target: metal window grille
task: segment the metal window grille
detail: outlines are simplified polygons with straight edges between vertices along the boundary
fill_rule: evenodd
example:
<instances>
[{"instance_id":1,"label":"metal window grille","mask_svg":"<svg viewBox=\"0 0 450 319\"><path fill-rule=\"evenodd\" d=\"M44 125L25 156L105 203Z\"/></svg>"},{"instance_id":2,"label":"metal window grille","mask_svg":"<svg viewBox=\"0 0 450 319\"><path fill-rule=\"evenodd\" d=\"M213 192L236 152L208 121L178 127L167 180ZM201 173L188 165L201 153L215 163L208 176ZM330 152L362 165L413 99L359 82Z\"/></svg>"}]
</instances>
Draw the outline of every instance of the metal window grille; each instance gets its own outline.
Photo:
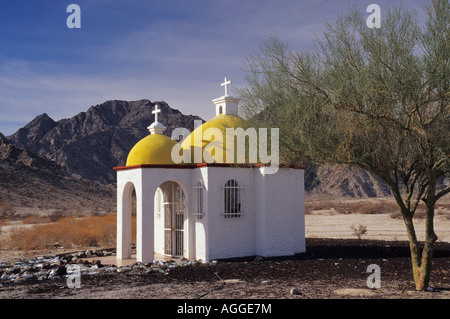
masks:
<instances>
[{"instance_id":1,"label":"metal window grille","mask_svg":"<svg viewBox=\"0 0 450 319\"><path fill-rule=\"evenodd\" d=\"M230 179L232 180L228 180L224 187L224 212L223 214L225 218L232 218L241 217L242 213L241 208L241 196L240 192L241 188L236 180Z\"/></svg>"}]
</instances>

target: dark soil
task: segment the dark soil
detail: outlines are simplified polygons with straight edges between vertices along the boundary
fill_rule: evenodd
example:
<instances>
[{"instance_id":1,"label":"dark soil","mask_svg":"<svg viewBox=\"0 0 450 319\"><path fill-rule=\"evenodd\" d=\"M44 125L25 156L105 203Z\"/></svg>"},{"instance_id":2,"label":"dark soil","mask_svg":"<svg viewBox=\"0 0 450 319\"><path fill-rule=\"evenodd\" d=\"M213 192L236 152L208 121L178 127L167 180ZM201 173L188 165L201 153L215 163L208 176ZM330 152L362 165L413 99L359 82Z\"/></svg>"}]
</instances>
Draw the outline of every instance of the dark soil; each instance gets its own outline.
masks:
<instances>
[{"instance_id":1,"label":"dark soil","mask_svg":"<svg viewBox=\"0 0 450 319\"><path fill-rule=\"evenodd\" d=\"M296 256L258 260L254 258L227 260L220 260L216 263L209 263L170 269L169 275L156 272L140 275L131 275L127 273L118 273L81 276L81 288L75 289L68 288L65 279L49 281L39 281L32 279L17 283L5 282L0 289L0 298L94 298L135 299L140 298L165 299L172 298L185 299L208 298L218 299L227 298L244 299L251 298L269 299L290 298L322 299L353 298L400 299L450 299L450 243L438 242L435 248L430 286L434 288L433 291L415 291L411 266L408 243L367 240L331 239L306 239L307 252ZM371 264L379 265L381 270L381 289L367 289L367 267Z\"/></svg>"}]
</instances>

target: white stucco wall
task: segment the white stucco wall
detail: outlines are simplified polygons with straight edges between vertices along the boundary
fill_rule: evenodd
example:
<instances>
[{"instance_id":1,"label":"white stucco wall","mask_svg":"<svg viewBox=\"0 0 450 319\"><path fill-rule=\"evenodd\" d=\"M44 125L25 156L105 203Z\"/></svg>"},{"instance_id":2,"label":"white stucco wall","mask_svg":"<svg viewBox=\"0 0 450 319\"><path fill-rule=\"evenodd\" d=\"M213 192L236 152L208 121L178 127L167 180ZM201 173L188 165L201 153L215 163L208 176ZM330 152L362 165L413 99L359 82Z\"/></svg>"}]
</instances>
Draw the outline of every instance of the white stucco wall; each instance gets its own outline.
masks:
<instances>
[{"instance_id":1,"label":"white stucco wall","mask_svg":"<svg viewBox=\"0 0 450 319\"><path fill-rule=\"evenodd\" d=\"M154 249L156 253L160 254L164 254L164 217L163 204L164 200L162 190L158 187L154 195L154 213L155 211L154 220L155 244Z\"/></svg>"},{"instance_id":2,"label":"white stucco wall","mask_svg":"<svg viewBox=\"0 0 450 319\"><path fill-rule=\"evenodd\" d=\"M128 229L131 229L131 225L124 213L124 207L128 204L123 202L125 197L123 194L125 186L128 182L132 182L136 190L137 210L137 222L136 257L137 261L146 262L150 262L154 260L155 245L154 226L155 228L154 198L157 188L163 183L167 181L174 181L179 183L182 187L185 193L186 205L186 211L189 211L189 195L188 190L191 184L191 169L163 168L135 168L128 170L122 170L117 172L118 180L118 213L117 218L118 224L117 228L118 232L118 258L121 259L129 258L127 238L129 238ZM184 244L185 256L189 256L189 249L188 238L189 226L187 220L188 216L185 212L184 235ZM163 219L163 214L160 218ZM160 248L158 243L158 250Z\"/></svg>"},{"instance_id":3,"label":"white stucco wall","mask_svg":"<svg viewBox=\"0 0 450 319\"><path fill-rule=\"evenodd\" d=\"M209 219L208 210L208 191L209 187L208 180L208 167L202 167L192 170L192 178L191 185L197 185L197 181L201 180L203 184L203 196L202 200L203 204L203 215L200 219L198 215L193 215L198 212L197 205L197 190L194 188L191 189L190 215L190 223L192 231L190 234L190 242L193 249L190 258L201 260L208 260L207 254L208 240L208 223Z\"/></svg>"},{"instance_id":4,"label":"white stucco wall","mask_svg":"<svg viewBox=\"0 0 450 319\"><path fill-rule=\"evenodd\" d=\"M154 196L158 187L165 182L172 181L179 183L184 192L185 198L184 231L184 256L189 257L189 252L190 248L188 239L188 235L190 230L188 220L190 208L190 202L191 177L192 169L165 168L163 169L157 168L143 168L143 187L146 191L144 196L147 200L148 207L151 207L152 213L145 212L152 216L154 221L153 211L154 207ZM162 243L158 240L158 250L162 249L162 253L164 249L164 240L160 237L162 239ZM164 215L162 212L158 224L164 227ZM145 231L146 236L154 235L152 231ZM148 222L151 230L154 227L150 225L150 219ZM161 234L162 238L163 234Z\"/></svg>"},{"instance_id":5,"label":"white stucco wall","mask_svg":"<svg viewBox=\"0 0 450 319\"><path fill-rule=\"evenodd\" d=\"M257 254L263 256L286 256L305 251L305 245L304 236L305 232L304 213L304 170L285 168L280 168L276 174L256 174L255 179L256 191L265 195L257 198L257 221L256 225L257 249ZM260 168L262 173L264 168Z\"/></svg>"},{"instance_id":6,"label":"white stucco wall","mask_svg":"<svg viewBox=\"0 0 450 319\"><path fill-rule=\"evenodd\" d=\"M253 179L254 169L225 167L208 167L208 227L209 240L208 255L209 260L221 258L242 257L255 255L255 218L253 190ZM241 211L243 212L242 217L226 218L222 215L224 211L224 184L231 179L236 180L241 187Z\"/></svg>"},{"instance_id":7,"label":"white stucco wall","mask_svg":"<svg viewBox=\"0 0 450 319\"><path fill-rule=\"evenodd\" d=\"M164 253L164 213L157 215L155 204L155 192L160 185L167 181L174 181L180 184L185 194L184 237L184 256L191 259L213 260L222 258L243 257L256 255L265 256L283 256L305 251L304 194L304 170L280 168L276 174L263 174L265 168L241 168L207 166L198 168L136 168L117 172L118 182L117 247L118 259L130 258L131 224L131 211L127 195L132 185L136 188L137 202L137 261L148 262L153 261L155 252ZM224 184L231 179L236 180L241 187L241 217L227 218L223 217L224 207ZM203 200L204 214L202 220L192 214L196 211L196 192L193 187L198 179L202 179L204 183Z\"/></svg>"},{"instance_id":8,"label":"white stucco wall","mask_svg":"<svg viewBox=\"0 0 450 319\"><path fill-rule=\"evenodd\" d=\"M131 235L131 221L132 223L131 215L132 211L131 206L131 193L134 187L137 193L141 191L142 183L141 173L136 170L130 170L126 171L121 171L117 172L117 259L127 259L131 258L131 244L132 240ZM136 205L140 205L138 201Z\"/></svg>"}]
</instances>

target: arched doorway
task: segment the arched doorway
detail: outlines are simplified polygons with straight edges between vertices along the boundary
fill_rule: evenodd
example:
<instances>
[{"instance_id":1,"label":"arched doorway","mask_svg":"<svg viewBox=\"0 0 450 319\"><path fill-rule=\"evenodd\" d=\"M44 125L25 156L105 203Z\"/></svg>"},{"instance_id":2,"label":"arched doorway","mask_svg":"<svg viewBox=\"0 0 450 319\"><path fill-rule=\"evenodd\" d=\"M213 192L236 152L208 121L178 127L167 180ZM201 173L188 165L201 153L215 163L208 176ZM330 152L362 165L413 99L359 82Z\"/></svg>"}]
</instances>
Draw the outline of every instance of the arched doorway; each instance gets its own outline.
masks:
<instances>
[{"instance_id":1,"label":"arched doorway","mask_svg":"<svg viewBox=\"0 0 450 319\"><path fill-rule=\"evenodd\" d=\"M173 181L164 182L160 187L162 194L161 210L164 220L164 254L172 256L184 256L184 231L185 209L185 194L180 184Z\"/></svg>"},{"instance_id":2,"label":"arched doorway","mask_svg":"<svg viewBox=\"0 0 450 319\"><path fill-rule=\"evenodd\" d=\"M118 240L117 256L120 256L120 259L128 259L132 258L132 252L133 246L135 246L137 242L136 232L137 198L135 186L132 182L127 182L123 188L120 204L118 207L117 222L117 242Z\"/></svg>"}]
</instances>

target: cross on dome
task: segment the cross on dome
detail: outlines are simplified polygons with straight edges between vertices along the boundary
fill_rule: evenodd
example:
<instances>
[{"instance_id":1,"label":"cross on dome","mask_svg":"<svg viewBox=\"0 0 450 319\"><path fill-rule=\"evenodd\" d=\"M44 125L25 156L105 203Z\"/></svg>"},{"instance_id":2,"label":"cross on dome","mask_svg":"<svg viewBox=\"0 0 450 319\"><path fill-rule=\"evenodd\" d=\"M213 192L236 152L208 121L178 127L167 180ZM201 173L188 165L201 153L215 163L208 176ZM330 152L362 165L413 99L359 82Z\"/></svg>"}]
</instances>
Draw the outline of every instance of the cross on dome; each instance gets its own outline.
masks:
<instances>
[{"instance_id":1,"label":"cross on dome","mask_svg":"<svg viewBox=\"0 0 450 319\"><path fill-rule=\"evenodd\" d=\"M225 88L225 96L229 95L228 94L227 86L232 83L231 80L227 80L226 76L225 79L225 80L222 84L221 82L221 86L224 86Z\"/></svg>"},{"instance_id":2,"label":"cross on dome","mask_svg":"<svg viewBox=\"0 0 450 319\"><path fill-rule=\"evenodd\" d=\"M155 114L155 122L158 122L158 114L161 113L161 109L159 109L159 105L157 103L155 106L155 110L152 111L152 114Z\"/></svg>"},{"instance_id":3,"label":"cross on dome","mask_svg":"<svg viewBox=\"0 0 450 319\"><path fill-rule=\"evenodd\" d=\"M225 95L220 97L213 100L213 102L215 105L216 112L216 116L221 115L238 115L238 108L239 98L238 98L228 95L228 87L232 82L225 77L224 82L220 85L225 87Z\"/></svg>"},{"instance_id":4,"label":"cross on dome","mask_svg":"<svg viewBox=\"0 0 450 319\"><path fill-rule=\"evenodd\" d=\"M148 128L151 134L162 134L166 127L158 121L158 114L161 113L161 108L160 110L158 103L157 105L156 103L155 108L152 112L152 114L155 114L155 120Z\"/></svg>"}]
</instances>

